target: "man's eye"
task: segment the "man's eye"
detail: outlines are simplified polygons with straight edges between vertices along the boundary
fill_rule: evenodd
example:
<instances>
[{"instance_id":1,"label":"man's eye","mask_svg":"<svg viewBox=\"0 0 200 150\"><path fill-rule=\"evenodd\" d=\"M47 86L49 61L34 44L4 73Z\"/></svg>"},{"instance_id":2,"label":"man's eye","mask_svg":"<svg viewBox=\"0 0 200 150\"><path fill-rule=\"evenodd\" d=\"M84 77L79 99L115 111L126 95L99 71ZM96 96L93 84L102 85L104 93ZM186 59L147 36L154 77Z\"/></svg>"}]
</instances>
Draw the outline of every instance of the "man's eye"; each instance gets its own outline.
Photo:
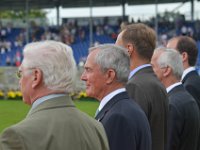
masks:
<instances>
[{"instance_id":1,"label":"man's eye","mask_svg":"<svg viewBox=\"0 0 200 150\"><path fill-rule=\"evenodd\" d=\"M91 71L91 68L85 68L86 71L89 72Z\"/></svg>"}]
</instances>

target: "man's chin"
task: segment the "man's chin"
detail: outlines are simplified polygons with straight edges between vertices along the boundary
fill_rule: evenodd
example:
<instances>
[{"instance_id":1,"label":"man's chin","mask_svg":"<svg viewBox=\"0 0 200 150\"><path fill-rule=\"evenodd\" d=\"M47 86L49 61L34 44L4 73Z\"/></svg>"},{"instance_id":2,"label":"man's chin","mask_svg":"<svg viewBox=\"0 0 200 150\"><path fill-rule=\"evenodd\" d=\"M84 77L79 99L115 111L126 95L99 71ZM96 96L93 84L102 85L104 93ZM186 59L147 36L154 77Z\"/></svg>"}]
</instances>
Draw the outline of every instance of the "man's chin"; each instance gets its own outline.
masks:
<instances>
[{"instance_id":1,"label":"man's chin","mask_svg":"<svg viewBox=\"0 0 200 150\"><path fill-rule=\"evenodd\" d=\"M26 104L31 106L32 104L28 101L23 98L23 102Z\"/></svg>"},{"instance_id":2,"label":"man's chin","mask_svg":"<svg viewBox=\"0 0 200 150\"><path fill-rule=\"evenodd\" d=\"M90 91L86 90L87 97L94 98L94 97Z\"/></svg>"}]
</instances>

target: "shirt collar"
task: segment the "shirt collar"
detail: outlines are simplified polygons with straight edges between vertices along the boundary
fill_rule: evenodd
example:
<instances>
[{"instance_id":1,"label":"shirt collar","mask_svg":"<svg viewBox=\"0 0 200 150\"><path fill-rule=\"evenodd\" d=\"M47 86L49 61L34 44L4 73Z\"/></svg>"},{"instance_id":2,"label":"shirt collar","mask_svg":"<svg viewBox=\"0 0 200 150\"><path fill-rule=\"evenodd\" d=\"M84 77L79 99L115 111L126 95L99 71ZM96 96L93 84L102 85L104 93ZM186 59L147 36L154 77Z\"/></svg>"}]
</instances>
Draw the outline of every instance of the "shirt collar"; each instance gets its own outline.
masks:
<instances>
[{"instance_id":1,"label":"shirt collar","mask_svg":"<svg viewBox=\"0 0 200 150\"><path fill-rule=\"evenodd\" d=\"M101 100L98 110L101 111L104 106L116 95L122 92L126 91L125 88L121 88L119 89L118 89L110 93Z\"/></svg>"},{"instance_id":2,"label":"shirt collar","mask_svg":"<svg viewBox=\"0 0 200 150\"><path fill-rule=\"evenodd\" d=\"M40 104L44 102L45 101L50 100L57 97L64 96L67 94L49 94L51 95L44 96L36 100L32 105L31 110L38 106Z\"/></svg>"},{"instance_id":3,"label":"shirt collar","mask_svg":"<svg viewBox=\"0 0 200 150\"><path fill-rule=\"evenodd\" d=\"M137 72L142 69L146 67L148 67L152 65L150 64L146 64L142 65L138 67L131 71L129 75L129 79Z\"/></svg>"},{"instance_id":4,"label":"shirt collar","mask_svg":"<svg viewBox=\"0 0 200 150\"><path fill-rule=\"evenodd\" d=\"M187 74L192 71L195 71L195 67L190 67L186 69L183 71L183 72L181 80L182 81Z\"/></svg>"},{"instance_id":5,"label":"shirt collar","mask_svg":"<svg viewBox=\"0 0 200 150\"><path fill-rule=\"evenodd\" d=\"M182 84L181 82L176 82L178 83L175 83L169 86L169 88L168 86L166 90L168 94L174 87L175 87Z\"/></svg>"}]
</instances>

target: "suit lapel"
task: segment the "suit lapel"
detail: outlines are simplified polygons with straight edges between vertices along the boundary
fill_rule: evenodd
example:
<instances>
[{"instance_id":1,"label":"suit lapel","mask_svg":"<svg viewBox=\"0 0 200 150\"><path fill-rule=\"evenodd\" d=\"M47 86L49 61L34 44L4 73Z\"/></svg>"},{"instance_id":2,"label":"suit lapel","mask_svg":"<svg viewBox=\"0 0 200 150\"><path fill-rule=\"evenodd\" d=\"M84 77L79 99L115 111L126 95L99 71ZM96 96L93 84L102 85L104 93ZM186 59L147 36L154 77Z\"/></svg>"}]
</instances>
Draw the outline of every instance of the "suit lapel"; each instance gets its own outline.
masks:
<instances>
[{"instance_id":1,"label":"suit lapel","mask_svg":"<svg viewBox=\"0 0 200 150\"><path fill-rule=\"evenodd\" d=\"M184 88L182 84L180 85L179 85L173 88L168 94L168 96L174 95L173 94L183 90Z\"/></svg>"},{"instance_id":2,"label":"suit lapel","mask_svg":"<svg viewBox=\"0 0 200 150\"><path fill-rule=\"evenodd\" d=\"M195 70L190 72L183 78L182 83L183 83L189 78L193 76L197 76L196 75L198 76L198 74Z\"/></svg>"},{"instance_id":3,"label":"suit lapel","mask_svg":"<svg viewBox=\"0 0 200 150\"><path fill-rule=\"evenodd\" d=\"M112 108L116 103L122 100L127 99L128 99L128 95L127 92L124 92L120 93L114 96L103 108L97 115L95 118L96 120L101 121L104 117Z\"/></svg>"}]
</instances>

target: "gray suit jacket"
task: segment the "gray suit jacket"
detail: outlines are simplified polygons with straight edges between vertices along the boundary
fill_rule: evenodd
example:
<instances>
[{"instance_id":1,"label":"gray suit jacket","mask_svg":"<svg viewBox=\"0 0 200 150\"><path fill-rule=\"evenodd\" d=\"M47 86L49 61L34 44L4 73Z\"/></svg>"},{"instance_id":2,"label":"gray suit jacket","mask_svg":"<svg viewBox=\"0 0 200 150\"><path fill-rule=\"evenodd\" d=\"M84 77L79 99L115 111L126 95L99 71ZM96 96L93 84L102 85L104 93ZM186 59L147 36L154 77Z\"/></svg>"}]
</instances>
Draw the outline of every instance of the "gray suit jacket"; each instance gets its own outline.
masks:
<instances>
[{"instance_id":1,"label":"gray suit jacket","mask_svg":"<svg viewBox=\"0 0 200 150\"><path fill-rule=\"evenodd\" d=\"M157 78L153 71L152 67L149 66L142 69L137 72L130 78L126 86L127 91L130 97L136 101L141 107L144 111L149 121L152 137L152 150L162 150L166 149L167 143L167 124L168 104L168 100L166 90L159 80Z\"/></svg>"},{"instance_id":2,"label":"gray suit jacket","mask_svg":"<svg viewBox=\"0 0 200 150\"><path fill-rule=\"evenodd\" d=\"M32 110L25 119L17 124L6 129L2 134L0 138L0 150L108 150L108 144L106 134L101 124L92 118L89 117L85 114L76 109L74 105L69 96L64 96L60 97L54 98L52 100L48 100L42 103Z\"/></svg>"}]
</instances>

